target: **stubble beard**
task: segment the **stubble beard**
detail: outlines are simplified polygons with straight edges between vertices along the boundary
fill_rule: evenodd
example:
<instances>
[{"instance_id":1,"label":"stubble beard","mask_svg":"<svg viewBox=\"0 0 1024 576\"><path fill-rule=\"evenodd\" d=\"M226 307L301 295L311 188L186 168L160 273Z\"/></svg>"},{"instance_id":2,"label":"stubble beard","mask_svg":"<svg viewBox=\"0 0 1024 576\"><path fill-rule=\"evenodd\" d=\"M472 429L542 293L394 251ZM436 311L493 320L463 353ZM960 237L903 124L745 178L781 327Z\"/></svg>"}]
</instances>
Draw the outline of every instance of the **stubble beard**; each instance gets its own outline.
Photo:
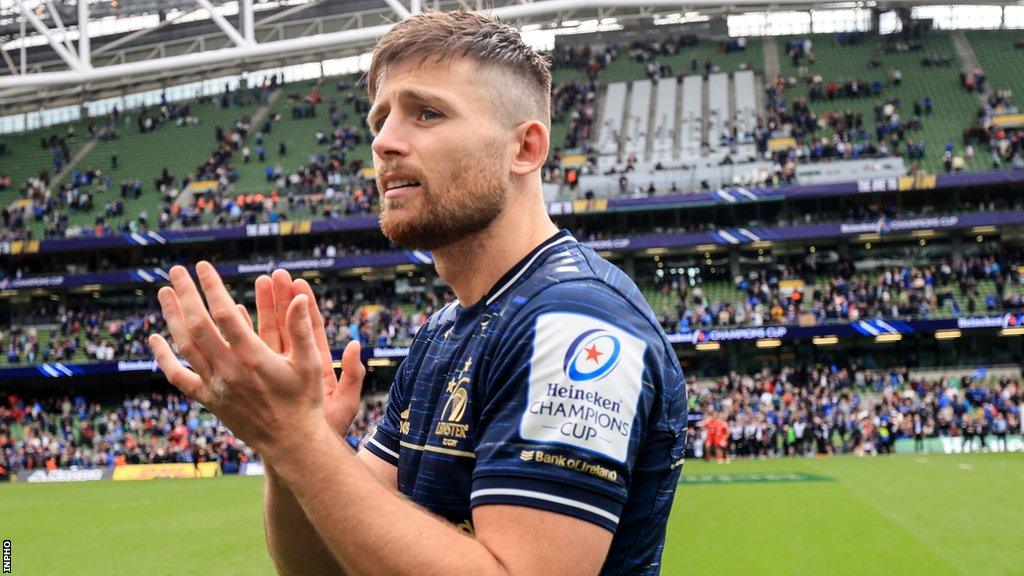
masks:
<instances>
[{"instance_id":1,"label":"stubble beard","mask_svg":"<svg viewBox=\"0 0 1024 576\"><path fill-rule=\"evenodd\" d=\"M382 207L380 226L385 236L394 243L413 249L434 250L451 245L487 229L502 212L506 205L510 186L494 162L499 156L501 147L493 147L489 150L471 155L456 163L453 168L434 177L440 188L436 191L421 179L419 209L416 213L408 213L414 199L381 199Z\"/></svg>"}]
</instances>

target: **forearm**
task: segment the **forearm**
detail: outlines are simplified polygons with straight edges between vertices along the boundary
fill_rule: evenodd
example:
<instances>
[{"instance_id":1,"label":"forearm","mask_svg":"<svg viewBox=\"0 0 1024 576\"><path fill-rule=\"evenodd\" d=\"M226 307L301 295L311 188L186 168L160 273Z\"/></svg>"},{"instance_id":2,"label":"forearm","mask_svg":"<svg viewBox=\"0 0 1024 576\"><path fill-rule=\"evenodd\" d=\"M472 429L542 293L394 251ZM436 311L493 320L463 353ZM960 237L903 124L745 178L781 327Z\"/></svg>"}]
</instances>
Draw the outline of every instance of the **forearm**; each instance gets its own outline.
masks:
<instances>
[{"instance_id":1,"label":"forearm","mask_svg":"<svg viewBox=\"0 0 1024 576\"><path fill-rule=\"evenodd\" d=\"M479 541L457 529L449 523L417 507L398 493L384 486L360 463L351 449L328 432L299 448L285 451L274 462L280 478L290 489L321 537L322 542L348 574L421 575L437 574L447 576L458 573L486 576L507 573L501 561Z\"/></svg>"},{"instance_id":2,"label":"forearm","mask_svg":"<svg viewBox=\"0 0 1024 576\"><path fill-rule=\"evenodd\" d=\"M342 574L343 572L311 523L290 489L284 485L268 463L266 470L264 505L265 532L268 549L279 574L286 576L298 576L312 574Z\"/></svg>"}]
</instances>

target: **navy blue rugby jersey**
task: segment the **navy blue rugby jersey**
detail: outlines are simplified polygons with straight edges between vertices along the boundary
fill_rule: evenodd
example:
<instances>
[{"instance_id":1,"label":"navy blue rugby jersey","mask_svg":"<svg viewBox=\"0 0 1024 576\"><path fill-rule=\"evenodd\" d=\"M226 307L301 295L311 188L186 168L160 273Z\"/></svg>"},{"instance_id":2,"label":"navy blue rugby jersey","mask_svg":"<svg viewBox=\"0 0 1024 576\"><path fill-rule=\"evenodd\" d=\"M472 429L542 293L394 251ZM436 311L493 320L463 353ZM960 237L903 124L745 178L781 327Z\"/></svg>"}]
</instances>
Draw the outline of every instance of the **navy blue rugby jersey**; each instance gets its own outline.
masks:
<instances>
[{"instance_id":1,"label":"navy blue rugby jersey","mask_svg":"<svg viewBox=\"0 0 1024 576\"><path fill-rule=\"evenodd\" d=\"M562 231L543 243L509 271L480 302L465 309L456 301L436 312L416 336L390 390L385 417L364 448L398 468L398 489L411 500L472 533L472 507L493 504L527 506L581 518L613 532L612 544L601 574L658 574L667 520L681 469L687 420L684 379L674 351L637 286L621 271Z\"/></svg>"}]
</instances>

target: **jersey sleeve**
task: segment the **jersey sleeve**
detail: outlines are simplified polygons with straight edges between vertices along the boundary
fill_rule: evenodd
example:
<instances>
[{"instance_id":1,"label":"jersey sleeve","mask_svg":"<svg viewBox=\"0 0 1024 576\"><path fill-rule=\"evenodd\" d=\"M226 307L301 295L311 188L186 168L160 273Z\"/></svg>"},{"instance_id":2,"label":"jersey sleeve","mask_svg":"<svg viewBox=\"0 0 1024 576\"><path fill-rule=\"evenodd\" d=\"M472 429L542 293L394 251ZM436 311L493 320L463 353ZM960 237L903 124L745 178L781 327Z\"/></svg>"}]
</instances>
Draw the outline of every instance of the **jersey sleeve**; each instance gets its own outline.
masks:
<instances>
[{"instance_id":1,"label":"jersey sleeve","mask_svg":"<svg viewBox=\"0 0 1024 576\"><path fill-rule=\"evenodd\" d=\"M403 412L408 410L407 394L405 387L407 380L404 376L407 359L397 370L395 379L389 391L384 414L374 433L362 447L397 468L399 459L402 421L408 419L407 412L403 419Z\"/></svg>"},{"instance_id":2,"label":"jersey sleeve","mask_svg":"<svg viewBox=\"0 0 1024 576\"><path fill-rule=\"evenodd\" d=\"M614 532L627 497L630 478L649 415L659 373L658 346L648 320L626 300L599 282L570 282L548 287L517 311L494 348L484 394L470 505L507 504L538 508L583 519Z\"/></svg>"}]
</instances>

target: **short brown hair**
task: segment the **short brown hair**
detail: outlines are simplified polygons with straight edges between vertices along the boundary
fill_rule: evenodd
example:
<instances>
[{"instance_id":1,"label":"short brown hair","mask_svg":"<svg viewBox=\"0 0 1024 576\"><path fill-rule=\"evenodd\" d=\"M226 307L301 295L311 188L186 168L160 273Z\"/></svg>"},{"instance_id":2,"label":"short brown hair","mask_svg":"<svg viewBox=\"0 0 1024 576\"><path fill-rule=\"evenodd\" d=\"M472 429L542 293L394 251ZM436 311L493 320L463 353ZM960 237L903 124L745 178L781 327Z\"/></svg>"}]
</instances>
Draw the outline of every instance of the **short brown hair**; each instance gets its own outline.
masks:
<instances>
[{"instance_id":1,"label":"short brown hair","mask_svg":"<svg viewBox=\"0 0 1024 576\"><path fill-rule=\"evenodd\" d=\"M465 57L482 64L493 65L527 81L527 86L536 92L537 104L546 125L550 123L551 72L549 59L526 44L516 29L495 19L475 12L461 11L441 12L430 10L403 20L381 37L374 50L367 80L368 99L374 100L381 76L391 64L412 57L446 62L458 57Z\"/></svg>"}]
</instances>

